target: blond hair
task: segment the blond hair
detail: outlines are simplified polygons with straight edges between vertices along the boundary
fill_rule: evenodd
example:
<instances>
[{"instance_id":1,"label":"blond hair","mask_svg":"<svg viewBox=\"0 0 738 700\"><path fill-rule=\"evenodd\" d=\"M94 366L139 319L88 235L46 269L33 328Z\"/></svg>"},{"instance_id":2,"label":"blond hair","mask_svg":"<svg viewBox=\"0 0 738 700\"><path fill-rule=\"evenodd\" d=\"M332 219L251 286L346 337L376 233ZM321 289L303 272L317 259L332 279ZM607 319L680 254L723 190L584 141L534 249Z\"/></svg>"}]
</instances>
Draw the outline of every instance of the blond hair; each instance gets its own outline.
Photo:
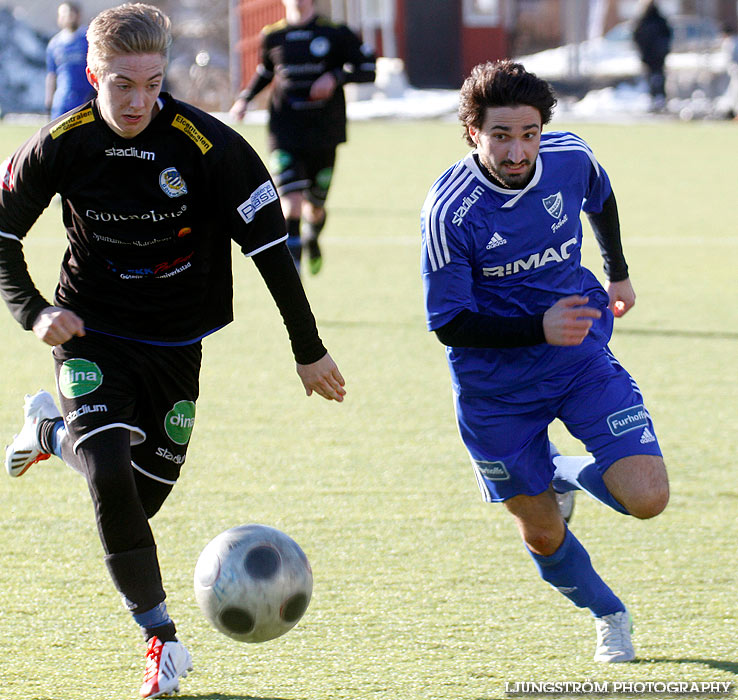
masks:
<instances>
[{"instance_id":1,"label":"blond hair","mask_svg":"<svg viewBox=\"0 0 738 700\"><path fill-rule=\"evenodd\" d=\"M92 20L87 31L88 48L87 63L92 72L99 75L104 74L107 65L111 58L117 55L144 54L160 54L167 62L171 40L171 24L169 18L155 6L142 3L127 3L102 11Z\"/></svg>"}]
</instances>

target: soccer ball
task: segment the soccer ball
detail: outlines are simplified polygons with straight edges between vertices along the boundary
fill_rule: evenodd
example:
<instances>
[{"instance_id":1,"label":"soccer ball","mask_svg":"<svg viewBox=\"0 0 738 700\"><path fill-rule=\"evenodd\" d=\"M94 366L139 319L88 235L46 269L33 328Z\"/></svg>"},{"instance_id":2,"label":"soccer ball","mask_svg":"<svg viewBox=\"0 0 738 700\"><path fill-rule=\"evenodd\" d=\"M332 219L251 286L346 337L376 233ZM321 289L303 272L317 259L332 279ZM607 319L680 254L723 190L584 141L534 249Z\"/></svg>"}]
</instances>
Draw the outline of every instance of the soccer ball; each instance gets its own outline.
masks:
<instances>
[{"instance_id":1,"label":"soccer ball","mask_svg":"<svg viewBox=\"0 0 738 700\"><path fill-rule=\"evenodd\" d=\"M311 599L313 582L311 566L305 554L295 541L279 530L259 524L249 524L232 528L220 534L207 544L199 556L194 573L194 584L196 600L207 620L219 631L235 640L252 643L267 641L282 635L291 629L301 619Z\"/></svg>"}]
</instances>

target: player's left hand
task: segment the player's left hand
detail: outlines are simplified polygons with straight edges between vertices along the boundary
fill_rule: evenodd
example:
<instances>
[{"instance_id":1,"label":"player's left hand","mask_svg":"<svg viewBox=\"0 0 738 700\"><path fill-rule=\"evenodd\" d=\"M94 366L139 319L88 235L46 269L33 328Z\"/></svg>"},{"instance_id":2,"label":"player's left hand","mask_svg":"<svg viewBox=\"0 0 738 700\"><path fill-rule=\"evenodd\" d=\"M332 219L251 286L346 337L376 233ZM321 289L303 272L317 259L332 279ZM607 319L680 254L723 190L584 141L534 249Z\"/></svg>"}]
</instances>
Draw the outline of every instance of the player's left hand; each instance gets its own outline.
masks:
<instances>
[{"instance_id":1,"label":"player's left hand","mask_svg":"<svg viewBox=\"0 0 738 700\"><path fill-rule=\"evenodd\" d=\"M314 391L327 400L342 402L346 392L344 387L345 381L337 366L327 352L321 359L314 363L303 365L298 363L296 367L306 391L306 395L310 396Z\"/></svg>"},{"instance_id":2,"label":"player's left hand","mask_svg":"<svg viewBox=\"0 0 738 700\"><path fill-rule=\"evenodd\" d=\"M314 81L310 89L309 98L311 101L326 100L332 96L337 86L338 82L335 76L332 72L326 72Z\"/></svg>"},{"instance_id":3,"label":"player's left hand","mask_svg":"<svg viewBox=\"0 0 738 700\"><path fill-rule=\"evenodd\" d=\"M609 282L607 286L607 290L609 297L609 303L608 307L616 317L621 317L635 305L635 293L629 278L616 282Z\"/></svg>"}]
</instances>

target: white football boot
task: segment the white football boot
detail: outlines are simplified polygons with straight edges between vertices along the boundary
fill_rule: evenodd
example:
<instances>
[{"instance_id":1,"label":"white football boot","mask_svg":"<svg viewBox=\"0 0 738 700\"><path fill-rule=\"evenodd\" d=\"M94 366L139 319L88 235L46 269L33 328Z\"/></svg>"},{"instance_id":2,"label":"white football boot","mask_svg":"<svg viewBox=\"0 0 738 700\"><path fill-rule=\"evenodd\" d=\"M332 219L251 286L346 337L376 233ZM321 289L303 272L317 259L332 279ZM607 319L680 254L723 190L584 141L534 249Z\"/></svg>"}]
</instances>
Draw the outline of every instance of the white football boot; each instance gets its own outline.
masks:
<instances>
[{"instance_id":1,"label":"white football boot","mask_svg":"<svg viewBox=\"0 0 738 700\"><path fill-rule=\"evenodd\" d=\"M39 422L44 419L53 419L61 416L52 396L48 392L41 390L34 395L26 395L24 403L24 423L22 429L14 438L13 442L6 447L5 464L8 474L12 477L19 477L25 473L29 467L39 461L48 459L51 455L44 452L39 443L37 431Z\"/></svg>"},{"instance_id":2,"label":"white football boot","mask_svg":"<svg viewBox=\"0 0 738 700\"><path fill-rule=\"evenodd\" d=\"M626 662L635 660L635 654L631 639L632 627L632 619L627 610L600 617L595 619L597 635L597 645L594 660L607 663Z\"/></svg>"},{"instance_id":3,"label":"white football boot","mask_svg":"<svg viewBox=\"0 0 738 700\"><path fill-rule=\"evenodd\" d=\"M143 684L139 694L144 698L155 698L179 691L179 679L186 676L193 668L191 655L184 645L178 641L161 642L156 636L150 639L146 654L147 661L145 669Z\"/></svg>"}]
</instances>

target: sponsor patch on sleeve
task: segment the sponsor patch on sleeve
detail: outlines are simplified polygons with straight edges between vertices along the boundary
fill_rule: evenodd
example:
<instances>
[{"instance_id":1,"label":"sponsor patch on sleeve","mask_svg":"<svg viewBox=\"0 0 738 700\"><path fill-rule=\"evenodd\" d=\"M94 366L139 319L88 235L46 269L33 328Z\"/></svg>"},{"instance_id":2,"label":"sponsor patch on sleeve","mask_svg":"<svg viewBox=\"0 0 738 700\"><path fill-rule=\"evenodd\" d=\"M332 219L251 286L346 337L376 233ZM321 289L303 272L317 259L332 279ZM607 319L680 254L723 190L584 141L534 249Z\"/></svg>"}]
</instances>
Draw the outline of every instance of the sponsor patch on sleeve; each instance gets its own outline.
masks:
<instances>
[{"instance_id":1,"label":"sponsor patch on sleeve","mask_svg":"<svg viewBox=\"0 0 738 700\"><path fill-rule=\"evenodd\" d=\"M180 130L188 136L198 147L203 154L207 153L212 148L212 144L188 119L177 113L171 125Z\"/></svg>"},{"instance_id":2,"label":"sponsor patch on sleeve","mask_svg":"<svg viewBox=\"0 0 738 700\"><path fill-rule=\"evenodd\" d=\"M74 128L94 121L95 117L92 109L89 108L80 112L76 113L65 119L53 127L50 131L51 139L55 139Z\"/></svg>"},{"instance_id":3,"label":"sponsor patch on sleeve","mask_svg":"<svg viewBox=\"0 0 738 700\"><path fill-rule=\"evenodd\" d=\"M267 181L258 187L238 208L238 212L246 223L251 223L259 210L268 204L278 199L278 196L271 181Z\"/></svg>"}]
</instances>

